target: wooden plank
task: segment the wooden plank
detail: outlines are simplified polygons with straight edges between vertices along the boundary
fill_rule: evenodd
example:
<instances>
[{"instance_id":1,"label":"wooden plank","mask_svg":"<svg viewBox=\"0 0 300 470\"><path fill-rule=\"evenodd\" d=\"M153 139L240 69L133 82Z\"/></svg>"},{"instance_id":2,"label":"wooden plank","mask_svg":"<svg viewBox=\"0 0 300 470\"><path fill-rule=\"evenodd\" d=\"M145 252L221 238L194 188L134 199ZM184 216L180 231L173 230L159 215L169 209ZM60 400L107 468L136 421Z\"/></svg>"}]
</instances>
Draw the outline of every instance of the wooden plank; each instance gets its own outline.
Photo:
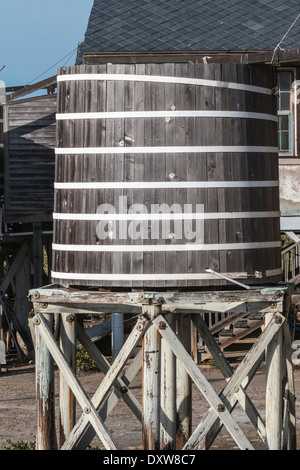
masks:
<instances>
[{"instance_id":1,"label":"wooden plank","mask_svg":"<svg viewBox=\"0 0 300 470\"><path fill-rule=\"evenodd\" d=\"M284 350L284 355L286 359L286 393L285 398L287 402L288 409L286 426L284 427L283 444L283 450L287 449L290 450L296 450L297 446L296 425L296 410L295 406L296 400L295 393L294 370L291 358L292 357L292 353L291 349L292 345L292 339L289 325L286 321L283 326L284 336L283 346Z\"/></svg>"},{"instance_id":2,"label":"wooden plank","mask_svg":"<svg viewBox=\"0 0 300 470\"><path fill-rule=\"evenodd\" d=\"M181 382L176 371L176 359L171 349L164 339L161 337L160 360L161 367L160 388L160 395L161 399L160 406L160 450L176 450L176 444L177 414L177 409L179 414L183 404L181 402L181 407L177 407L176 402L176 385ZM176 316L172 315L167 316L167 320L171 328L176 332Z\"/></svg>"},{"instance_id":3,"label":"wooden plank","mask_svg":"<svg viewBox=\"0 0 300 470\"><path fill-rule=\"evenodd\" d=\"M281 450L282 436L282 366L282 331L280 330L272 339L272 340L268 345L266 352L266 448L269 450ZM267 325L276 315L269 313L265 317L265 324Z\"/></svg>"},{"instance_id":4,"label":"wooden plank","mask_svg":"<svg viewBox=\"0 0 300 470\"><path fill-rule=\"evenodd\" d=\"M48 89L46 88L52 89L56 86L57 82L57 78L56 75L51 77L36 83L37 84L29 85L25 86L18 90L6 96L6 100L7 102L15 100L19 98L33 93L41 89Z\"/></svg>"},{"instance_id":5,"label":"wooden plank","mask_svg":"<svg viewBox=\"0 0 300 470\"><path fill-rule=\"evenodd\" d=\"M176 359L176 378L177 382L176 395L177 423L176 442L176 449L182 449L190 437L192 429L192 386L191 379L187 371L182 366L180 360ZM188 353L191 354L191 323L190 314L186 314L184 315L176 315L177 319L177 336Z\"/></svg>"},{"instance_id":6,"label":"wooden plank","mask_svg":"<svg viewBox=\"0 0 300 470\"><path fill-rule=\"evenodd\" d=\"M275 301L280 305L287 290L287 287L280 287L257 290L225 291L178 292L159 292L155 293L139 292L102 292L92 291L70 290L62 288L57 288L55 285L50 288L34 289L30 290L29 295L30 300L35 303L35 308L42 308L38 303L51 304L51 309L57 304L62 307L67 304L73 308L83 308L84 303L86 307L94 305L95 308L101 311L103 307L107 306L120 308L122 305L129 309L137 306L140 308L143 301L147 298L155 300L162 299L162 310L165 312L174 312L180 310L185 311L190 309L207 312L234 312L257 311L268 307Z\"/></svg>"},{"instance_id":7,"label":"wooden plank","mask_svg":"<svg viewBox=\"0 0 300 470\"><path fill-rule=\"evenodd\" d=\"M53 210L53 196L54 167L55 161L54 151L56 144L56 95L25 99L20 102L10 102L4 106L5 152L5 188L6 210L21 210L28 211L29 207L38 211L47 210Z\"/></svg>"},{"instance_id":8,"label":"wooden plank","mask_svg":"<svg viewBox=\"0 0 300 470\"><path fill-rule=\"evenodd\" d=\"M161 372L160 357L160 351L161 343L159 333L152 323L143 337L143 414L142 437L142 445L144 450L160 450L160 405L161 401L160 392L160 376ZM153 315L157 314L159 308L155 305L143 305L143 314L147 317L153 318Z\"/></svg>"},{"instance_id":9,"label":"wooden plank","mask_svg":"<svg viewBox=\"0 0 300 470\"><path fill-rule=\"evenodd\" d=\"M59 447L61 447L70 433L75 424L76 408L76 403L75 398L68 384L65 380L63 374L60 374L59 379ZM76 373L76 327L77 319L67 314L61 314L60 319L60 347L74 374Z\"/></svg>"},{"instance_id":10,"label":"wooden plank","mask_svg":"<svg viewBox=\"0 0 300 470\"><path fill-rule=\"evenodd\" d=\"M35 362L36 370L36 386L37 408L37 423L36 446L37 450L53 450L57 449L57 440L55 423L54 398L54 363L49 351L44 341L39 328L36 332L36 358ZM48 321L50 328L53 328L53 315L47 315L43 321Z\"/></svg>"}]
</instances>

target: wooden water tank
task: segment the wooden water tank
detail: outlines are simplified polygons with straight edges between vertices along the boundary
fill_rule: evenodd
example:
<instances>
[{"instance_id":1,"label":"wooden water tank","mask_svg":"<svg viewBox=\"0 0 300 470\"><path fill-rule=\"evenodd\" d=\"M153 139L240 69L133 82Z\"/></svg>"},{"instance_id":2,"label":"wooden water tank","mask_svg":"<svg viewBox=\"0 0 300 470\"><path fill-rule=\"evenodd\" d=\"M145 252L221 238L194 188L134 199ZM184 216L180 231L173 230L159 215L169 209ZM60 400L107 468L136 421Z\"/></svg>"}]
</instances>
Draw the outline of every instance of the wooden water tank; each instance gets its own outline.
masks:
<instances>
[{"instance_id":1,"label":"wooden water tank","mask_svg":"<svg viewBox=\"0 0 300 470\"><path fill-rule=\"evenodd\" d=\"M275 84L272 67L229 64L106 64L94 66L77 66L58 69L58 99L54 226L52 281L65 285L96 286L122 288L184 288L227 285L232 284L207 271L207 268L249 285L271 284L281 279L276 100L273 88Z\"/></svg>"}]
</instances>

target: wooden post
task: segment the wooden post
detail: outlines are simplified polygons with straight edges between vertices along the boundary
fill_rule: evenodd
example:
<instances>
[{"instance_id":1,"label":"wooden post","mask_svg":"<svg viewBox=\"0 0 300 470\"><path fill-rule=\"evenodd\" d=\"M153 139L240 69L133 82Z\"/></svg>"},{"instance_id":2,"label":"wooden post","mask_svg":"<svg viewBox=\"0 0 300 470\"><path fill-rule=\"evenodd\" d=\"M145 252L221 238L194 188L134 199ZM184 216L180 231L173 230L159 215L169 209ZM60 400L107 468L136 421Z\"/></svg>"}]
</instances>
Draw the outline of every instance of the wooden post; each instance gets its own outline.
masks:
<instances>
[{"instance_id":1,"label":"wooden post","mask_svg":"<svg viewBox=\"0 0 300 470\"><path fill-rule=\"evenodd\" d=\"M36 446L37 450L55 450L57 447L57 443L55 425L54 388L54 363L49 351L44 342L39 332L39 328L36 328L36 386L37 408L37 427ZM45 319L51 329L53 322L53 315L45 315ZM40 321L37 316L35 320L36 325Z\"/></svg>"},{"instance_id":2,"label":"wooden post","mask_svg":"<svg viewBox=\"0 0 300 470\"><path fill-rule=\"evenodd\" d=\"M177 435L176 439L177 443L176 445L177 449L181 449L190 437L191 429L191 381L190 377L186 371L181 365L179 361L177 361L177 372L176 370L177 378ZM189 353L191 349L191 322L190 315L180 314L178 316L178 336L182 344Z\"/></svg>"},{"instance_id":3,"label":"wooden post","mask_svg":"<svg viewBox=\"0 0 300 470\"><path fill-rule=\"evenodd\" d=\"M60 417L59 422L60 422L59 445L61 447L69 435L75 424L75 409L76 403L75 398L69 386L60 372L60 395L59 393L60 401L59 403L60 407ZM61 314L60 331L60 346L75 375L76 372L76 315Z\"/></svg>"},{"instance_id":4,"label":"wooden post","mask_svg":"<svg viewBox=\"0 0 300 470\"><path fill-rule=\"evenodd\" d=\"M176 358L170 347L165 339L161 337L161 394L160 417L160 448L163 450L172 450L176 449ZM171 328L175 331L176 323L176 315L170 314L167 319Z\"/></svg>"},{"instance_id":5,"label":"wooden post","mask_svg":"<svg viewBox=\"0 0 300 470\"><path fill-rule=\"evenodd\" d=\"M6 347L5 338L4 321L3 308L1 304L0 307L0 372L1 374L2 365L3 367L6 363Z\"/></svg>"},{"instance_id":6,"label":"wooden post","mask_svg":"<svg viewBox=\"0 0 300 470\"><path fill-rule=\"evenodd\" d=\"M279 329L269 344L266 351L266 448L269 450L281 450L282 424L282 397L283 393L282 388L282 329ZM265 321L267 325L275 313L267 313L265 316ZM282 320L278 315L278 321ZM276 320L276 313L275 315L275 322Z\"/></svg>"},{"instance_id":7,"label":"wooden post","mask_svg":"<svg viewBox=\"0 0 300 470\"><path fill-rule=\"evenodd\" d=\"M143 339L143 432L143 450L160 450L160 335L157 329L152 324L146 332ZM142 311L146 318L153 319L161 312L161 306L156 304L143 304Z\"/></svg>"}]
</instances>

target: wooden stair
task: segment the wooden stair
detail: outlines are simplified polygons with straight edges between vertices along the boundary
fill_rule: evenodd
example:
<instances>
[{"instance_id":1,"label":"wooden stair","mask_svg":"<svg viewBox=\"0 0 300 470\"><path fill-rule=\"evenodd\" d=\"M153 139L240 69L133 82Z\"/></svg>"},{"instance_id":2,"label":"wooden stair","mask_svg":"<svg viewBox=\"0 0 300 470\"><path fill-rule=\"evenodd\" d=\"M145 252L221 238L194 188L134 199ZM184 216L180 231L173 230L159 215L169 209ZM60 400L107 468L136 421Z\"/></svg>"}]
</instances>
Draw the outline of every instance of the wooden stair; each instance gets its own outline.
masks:
<instances>
[{"instance_id":1,"label":"wooden stair","mask_svg":"<svg viewBox=\"0 0 300 470\"><path fill-rule=\"evenodd\" d=\"M215 336L217 342L226 357L240 357L244 356L255 341L260 332L264 322L262 314L258 312L259 313L252 313L230 314L222 322L218 322L210 328L211 333ZM210 352L204 347L200 349L200 363L211 358Z\"/></svg>"}]
</instances>

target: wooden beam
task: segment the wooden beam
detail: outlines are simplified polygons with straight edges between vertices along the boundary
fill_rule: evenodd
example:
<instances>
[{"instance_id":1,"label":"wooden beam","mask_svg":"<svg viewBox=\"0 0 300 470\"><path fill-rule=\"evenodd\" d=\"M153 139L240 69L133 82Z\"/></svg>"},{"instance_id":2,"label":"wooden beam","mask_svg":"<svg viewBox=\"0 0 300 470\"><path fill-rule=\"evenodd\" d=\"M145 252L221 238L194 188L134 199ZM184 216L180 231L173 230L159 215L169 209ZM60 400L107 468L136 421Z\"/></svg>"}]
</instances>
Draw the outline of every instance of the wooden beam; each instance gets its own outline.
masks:
<instances>
[{"instance_id":1,"label":"wooden beam","mask_svg":"<svg viewBox=\"0 0 300 470\"><path fill-rule=\"evenodd\" d=\"M42 89L46 89L54 87L56 87L57 81L57 77L56 75L42 81L35 83L37 84L29 85L25 86L10 94L6 96L6 102L9 102L22 97L33 93ZM5 103L0 103L0 104L4 104Z\"/></svg>"},{"instance_id":2,"label":"wooden beam","mask_svg":"<svg viewBox=\"0 0 300 470\"><path fill-rule=\"evenodd\" d=\"M152 298L154 303L161 299L163 313L167 313L206 312L246 312L257 311L267 307L274 301L277 303L282 301L284 295L287 290L286 286L265 289L232 291L228 291L168 292L145 293L137 292L108 292L71 290L54 286L38 289L32 289L29 294L31 300L35 305L36 312L42 308L39 304L49 304L48 311L54 313L55 304L59 308L65 306L72 309L71 313L82 313L86 310L93 309L97 311L107 312L140 313L144 300ZM47 307L44 311L47 313Z\"/></svg>"},{"instance_id":3,"label":"wooden beam","mask_svg":"<svg viewBox=\"0 0 300 470\"><path fill-rule=\"evenodd\" d=\"M5 293L14 276L19 268L29 248L29 242L27 239L22 245L18 252L17 253L9 269L1 283L0 287L0 291L3 295Z\"/></svg>"}]
</instances>

